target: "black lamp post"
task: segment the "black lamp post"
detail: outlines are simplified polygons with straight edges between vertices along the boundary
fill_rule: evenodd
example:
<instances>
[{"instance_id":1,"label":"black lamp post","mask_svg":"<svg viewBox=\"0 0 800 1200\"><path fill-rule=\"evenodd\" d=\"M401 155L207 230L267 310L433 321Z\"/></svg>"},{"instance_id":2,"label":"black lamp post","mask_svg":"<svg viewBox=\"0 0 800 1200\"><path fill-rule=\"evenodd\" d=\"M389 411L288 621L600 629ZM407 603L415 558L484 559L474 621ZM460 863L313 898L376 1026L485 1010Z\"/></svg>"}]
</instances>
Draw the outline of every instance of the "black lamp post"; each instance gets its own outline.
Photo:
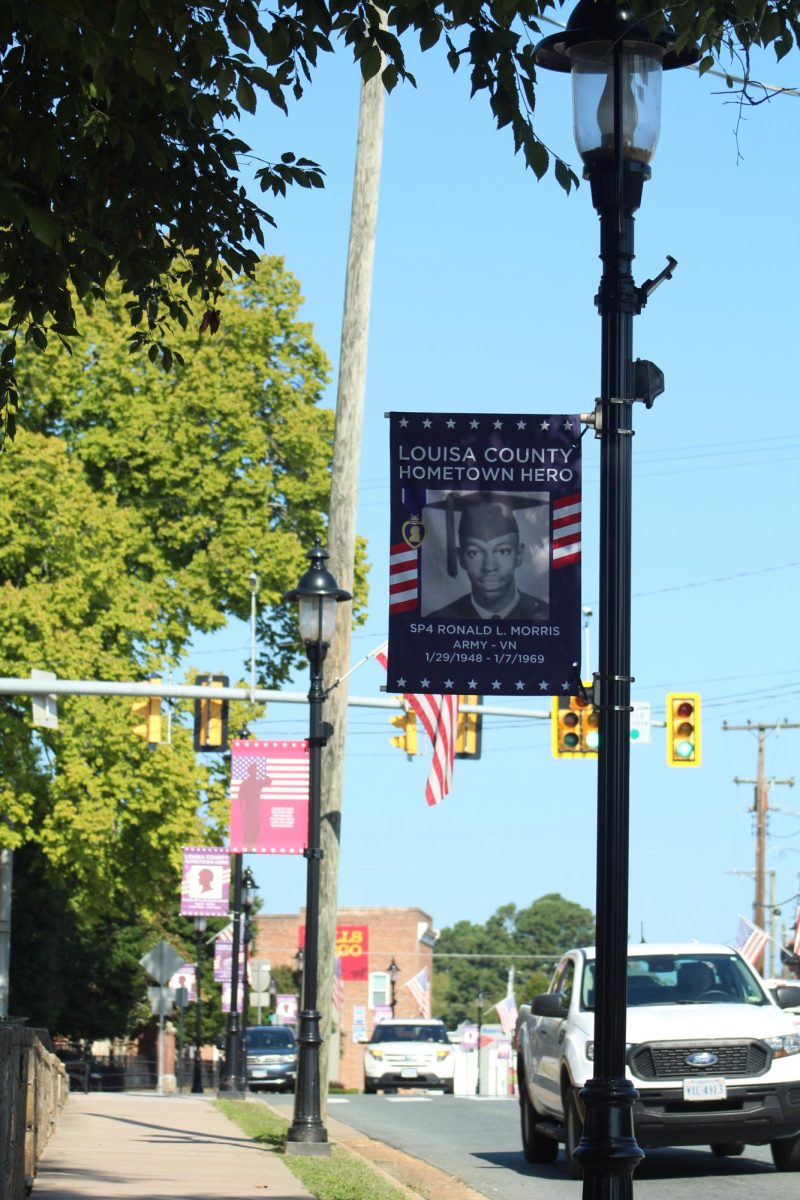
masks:
<instances>
[{"instance_id":1,"label":"black lamp post","mask_svg":"<svg viewBox=\"0 0 800 1200\"><path fill-rule=\"evenodd\" d=\"M581 1093L585 1117L583 1136L575 1155L584 1172L584 1200L621 1200L632 1195L632 1173L643 1154L634 1137L633 1108L637 1093L625 1075L628 892L630 703L632 407L637 398L649 404L663 387L663 378L653 364L632 362L632 321L656 286L671 275L674 259L660 275L637 289L630 270L634 254L634 213L638 207L659 133L661 70L690 64L698 56L692 51L676 51L674 35L666 29L653 38L647 26L628 5L600 0L580 0L565 30L544 39L535 49L536 65L572 74L574 135L600 222L602 276L596 302L602 321L601 394L594 422L601 444L599 672L594 677L594 702L599 711L597 886L597 947L595 1001L595 1073Z\"/></svg>"},{"instance_id":2,"label":"black lamp post","mask_svg":"<svg viewBox=\"0 0 800 1200\"><path fill-rule=\"evenodd\" d=\"M295 969L293 973L294 982L298 990L298 994L302 997L303 978L305 961L305 953L303 947L299 947L294 956L295 964Z\"/></svg>"},{"instance_id":3,"label":"black lamp post","mask_svg":"<svg viewBox=\"0 0 800 1200\"><path fill-rule=\"evenodd\" d=\"M241 1062L242 1058L241 1029L239 1014L239 962L241 942L242 872L242 854L233 854L233 910L232 917L233 925L230 1000L230 1007L227 1026L224 1071L220 1086L224 1091L244 1091L244 1086L241 1076Z\"/></svg>"},{"instance_id":4,"label":"black lamp post","mask_svg":"<svg viewBox=\"0 0 800 1200\"><path fill-rule=\"evenodd\" d=\"M390 1005L393 1018L395 1016L396 1000L396 985L400 969L393 956L387 969L390 981Z\"/></svg>"},{"instance_id":5,"label":"black lamp post","mask_svg":"<svg viewBox=\"0 0 800 1200\"><path fill-rule=\"evenodd\" d=\"M477 1058L477 1072L475 1094L480 1095L481 1071L481 1042L482 1024L484 1008L484 994L482 989L478 991L476 999L477 1011L477 1042L476 1046Z\"/></svg>"},{"instance_id":6,"label":"black lamp post","mask_svg":"<svg viewBox=\"0 0 800 1200\"><path fill-rule=\"evenodd\" d=\"M196 959L195 982L196 989L195 1004L195 1036L192 1093L203 1093L201 1048L202 1044L202 1011L201 992L203 948L203 935L207 927L207 919L202 916L195 916L194 921L196 948Z\"/></svg>"},{"instance_id":7,"label":"black lamp post","mask_svg":"<svg viewBox=\"0 0 800 1200\"><path fill-rule=\"evenodd\" d=\"M317 1000L321 841L321 753L333 729L322 721L322 707L326 694L323 685L323 665L335 625L337 603L351 599L350 593L340 589L325 565L328 556L318 540L309 554L310 567L302 576L297 587L285 594L284 599L298 602L300 632L310 664L309 717L309 815L308 844L304 853L307 860L307 903L302 998L298 1035L299 1051L293 1122L287 1133L286 1153L329 1154L326 1130L321 1118L319 1049L321 1044L320 1021Z\"/></svg>"},{"instance_id":8,"label":"black lamp post","mask_svg":"<svg viewBox=\"0 0 800 1200\"><path fill-rule=\"evenodd\" d=\"M243 971L243 1005L242 1028L240 1043L242 1058L240 1066L240 1074L245 1090L247 1083L247 1072L246 1068L247 1050L247 1032L250 1000L249 991L249 949L252 938L252 929L250 921L250 916L258 887L249 867L244 870L242 882L242 902L243 924L242 938L244 950Z\"/></svg>"}]
</instances>

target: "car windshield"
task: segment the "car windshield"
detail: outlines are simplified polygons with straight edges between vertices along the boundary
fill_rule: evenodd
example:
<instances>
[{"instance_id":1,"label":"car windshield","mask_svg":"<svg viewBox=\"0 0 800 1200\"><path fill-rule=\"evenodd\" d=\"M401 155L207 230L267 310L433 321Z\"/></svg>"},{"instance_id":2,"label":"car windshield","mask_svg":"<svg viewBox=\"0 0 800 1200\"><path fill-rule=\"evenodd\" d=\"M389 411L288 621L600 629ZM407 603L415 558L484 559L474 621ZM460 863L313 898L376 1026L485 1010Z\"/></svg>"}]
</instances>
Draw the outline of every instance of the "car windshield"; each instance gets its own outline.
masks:
<instances>
[{"instance_id":1,"label":"car windshield","mask_svg":"<svg viewBox=\"0 0 800 1200\"><path fill-rule=\"evenodd\" d=\"M627 1007L636 1007L664 1004L727 1003L764 1005L769 1003L753 975L738 956L723 954L667 954L649 955L645 952L627 958ZM581 993L581 1008L593 1011L595 1000L595 962L588 962L583 977Z\"/></svg>"},{"instance_id":2,"label":"car windshield","mask_svg":"<svg viewBox=\"0 0 800 1200\"><path fill-rule=\"evenodd\" d=\"M296 1050L296 1043L292 1030L286 1027L253 1027L246 1030L246 1043L248 1051L276 1050L289 1052Z\"/></svg>"},{"instance_id":3,"label":"car windshield","mask_svg":"<svg viewBox=\"0 0 800 1200\"><path fill-rule=\"evenodd\" d=\"M399 1025L388 1025L380 1023L375 1027L370 1040L372 1044L382 1042L432 1042L447 1043L448 1039L446 1031L443 1025L426 1025L411 1023Z\"/></svg>"}]
</instances>

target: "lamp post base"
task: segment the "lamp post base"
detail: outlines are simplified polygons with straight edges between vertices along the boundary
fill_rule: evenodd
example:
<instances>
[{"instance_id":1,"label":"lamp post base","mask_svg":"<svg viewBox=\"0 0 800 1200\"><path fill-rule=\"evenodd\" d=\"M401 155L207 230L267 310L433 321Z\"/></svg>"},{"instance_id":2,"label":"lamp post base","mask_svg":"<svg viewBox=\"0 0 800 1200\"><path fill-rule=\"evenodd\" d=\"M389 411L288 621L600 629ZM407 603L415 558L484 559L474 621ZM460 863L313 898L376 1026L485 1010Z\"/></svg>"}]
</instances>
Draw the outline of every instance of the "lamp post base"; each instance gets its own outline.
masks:
<instances>
[{"instance_id":1,"label":"lamp post base","mask_svg":"<svg viewBox=\"0 0 800 1200\"><path fill-rule=\"evenodd\" d=\"M638 1095L630 1081L624 1078L600 1079L589 1079L580 1094L585 1110L585 1120L583 1136L574 1156L583 1169L583 1200L629 1200L633 1195L632 1175L635 1169L645 1155L635 1140L633 1122L633 1105Z\"/></svg>"},{"instance_id":2,"label":"lamp post base","mask_svg":"<svg viewBox=\"0 0 800 1200\"><path fill-rule=\"evenodd\" d=\"M284 1149L286 1155L325 1157L329 1157L331 1153L331 1149L330 1144L326 1141L291 1141L287 1138Z\"/></svg>"}]
</instances>

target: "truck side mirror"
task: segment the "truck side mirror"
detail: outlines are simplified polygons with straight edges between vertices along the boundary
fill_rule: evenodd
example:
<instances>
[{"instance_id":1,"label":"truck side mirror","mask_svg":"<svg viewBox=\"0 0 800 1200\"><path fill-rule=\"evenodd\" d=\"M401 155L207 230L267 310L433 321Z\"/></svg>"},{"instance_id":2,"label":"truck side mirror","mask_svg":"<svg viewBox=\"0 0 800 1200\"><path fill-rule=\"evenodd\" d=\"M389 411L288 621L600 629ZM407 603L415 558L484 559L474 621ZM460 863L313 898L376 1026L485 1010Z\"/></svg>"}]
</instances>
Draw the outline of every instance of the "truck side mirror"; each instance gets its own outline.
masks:
<instances>
[{"instance_id":1,"label":"truck side mirror","mask_svg":"<svg viewBox=\"0 0 800 1200\"><path fill-rule=\"evenodd\" d=\"M563 992L554 992L540 995L533 999L531 1009L532 1015L555 1018L563 1018L567 1010L566 998Z\"/></svg>"},{"instance_id":2,"label":"truck side mirror","mask_svg":"<svg viewBox=\"0 0 800 1200\"><path fill-rule=\"evenodd\" d=\"M789 1008L800 1007L800 987L792 985L780 986L773 989L777 1004L782 1008Z\"/></svg>"}]
</instances>

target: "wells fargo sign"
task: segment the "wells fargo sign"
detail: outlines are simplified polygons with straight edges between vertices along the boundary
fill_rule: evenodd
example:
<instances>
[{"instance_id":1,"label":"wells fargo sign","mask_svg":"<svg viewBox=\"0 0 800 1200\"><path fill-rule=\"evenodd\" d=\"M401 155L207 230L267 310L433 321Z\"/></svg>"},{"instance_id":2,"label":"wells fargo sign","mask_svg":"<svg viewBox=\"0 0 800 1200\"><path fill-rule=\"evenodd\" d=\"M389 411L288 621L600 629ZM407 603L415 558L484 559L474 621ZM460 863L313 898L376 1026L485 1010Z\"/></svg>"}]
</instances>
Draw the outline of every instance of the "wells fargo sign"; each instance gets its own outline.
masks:
<instances>
[{"instance_id":1,"label":"wells fargo sign","mask_svg":"<svg viewBox=\"0 0 800 1200\"><path fill-rule=\"evenodd\" d=\"M342 925L336 927L335 940L335 953L340 959L342 980L358 980L367 981L369 973L368 951L369 945L369 927L365 925ZM305 946L305 928L301 925L298 930L298 945Z\"/></svg>"}]
</instances>

